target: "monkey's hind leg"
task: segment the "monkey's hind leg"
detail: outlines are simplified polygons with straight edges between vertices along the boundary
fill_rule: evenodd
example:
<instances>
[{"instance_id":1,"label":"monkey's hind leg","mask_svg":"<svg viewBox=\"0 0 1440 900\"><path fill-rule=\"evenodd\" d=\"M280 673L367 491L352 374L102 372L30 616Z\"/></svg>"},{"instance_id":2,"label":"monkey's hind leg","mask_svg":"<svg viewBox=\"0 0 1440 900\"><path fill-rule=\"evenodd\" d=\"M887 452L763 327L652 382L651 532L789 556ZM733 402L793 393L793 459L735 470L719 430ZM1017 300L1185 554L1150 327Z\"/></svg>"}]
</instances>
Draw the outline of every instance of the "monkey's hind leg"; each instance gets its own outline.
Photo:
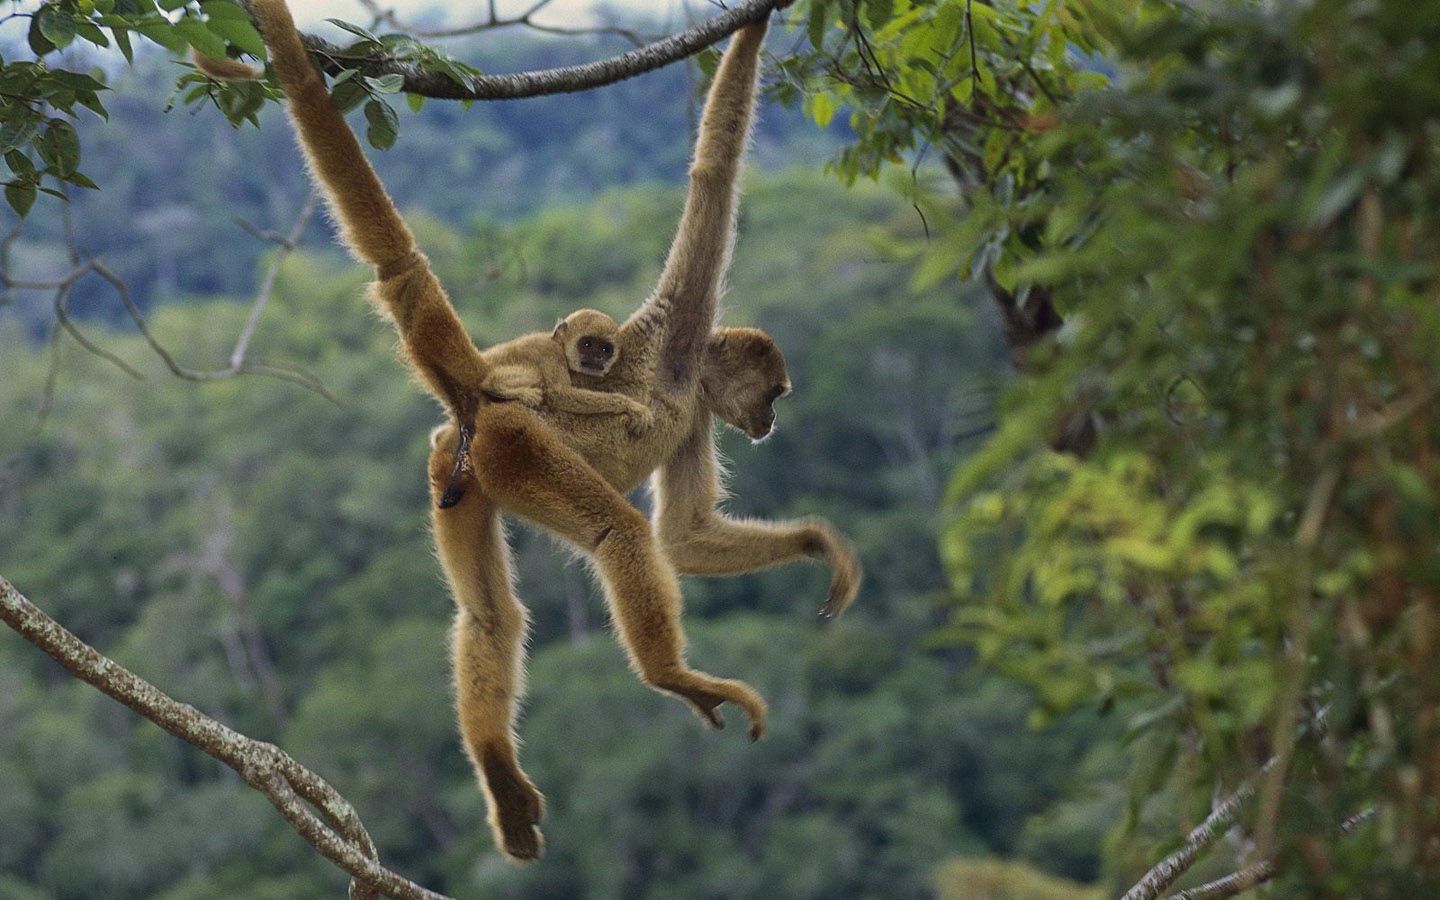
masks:
<instances>
[{"instance_id":1,"label":"monkey's hind leg","mask_svg":"<svg viewBox=\"0 0 1440 900\"><path fill-rule=\"evenodd\" d=\"M506 547L496 507L482 492L472 487L454 507L432 511L439 555L458 606L452 638L452 657L459 724L466 750L474 766L489 807L489 821L498 846L511 858L523 861L535 860L543 853L543 838L537 826L544 812L544 799L518 765L514 729L517 702L523 691L523 650L528 621L526 612L513 594ZM454 464L453 442L447 442L432 452L429 471L433 492L440 492Z\"/></svg>"},{"instance_id":2,"label":"monkey's hind leg","mask_svg":"<svg viewBox=\"0 0 1440 900\"><path fill-rule=\"evenodd\" d=\"M739 706L749 718L752 740L765 734L766 703L744 682L718 678L690 668L683 659L684 639L680 618L682 603L677 576L659 549L648 521L579 456L561 444L529 411L500 405L487 407L478 419L473 452L477 476L490 496L506 510L525 517L563 537L593 555L624 645L645 683L684 699L707 724L718 729L724 724L715 709L726 700Z\"/></svg>"}]
</instances>

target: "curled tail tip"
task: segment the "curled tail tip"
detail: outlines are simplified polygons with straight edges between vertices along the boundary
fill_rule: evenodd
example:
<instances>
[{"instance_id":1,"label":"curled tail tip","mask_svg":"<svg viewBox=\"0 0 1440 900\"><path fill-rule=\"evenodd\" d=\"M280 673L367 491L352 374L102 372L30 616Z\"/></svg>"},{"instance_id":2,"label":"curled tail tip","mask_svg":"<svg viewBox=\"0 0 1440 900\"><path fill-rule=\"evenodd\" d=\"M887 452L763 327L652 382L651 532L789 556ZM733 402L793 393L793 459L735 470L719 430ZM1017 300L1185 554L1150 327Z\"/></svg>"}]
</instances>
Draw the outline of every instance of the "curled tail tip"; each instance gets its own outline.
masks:
<instances>
[{"instance_id":1,"label":"curled tail tip","mask_svg":"<svg viewBox=\"0 0 1440 900\"><path fill-rule=\"evenodd\" d=\"M212 79L223 81L255 81L263 77L262 71L245 63L232 59L207 56L191 48L190 57L195 67Z\"/></svg>"}]
</instances>

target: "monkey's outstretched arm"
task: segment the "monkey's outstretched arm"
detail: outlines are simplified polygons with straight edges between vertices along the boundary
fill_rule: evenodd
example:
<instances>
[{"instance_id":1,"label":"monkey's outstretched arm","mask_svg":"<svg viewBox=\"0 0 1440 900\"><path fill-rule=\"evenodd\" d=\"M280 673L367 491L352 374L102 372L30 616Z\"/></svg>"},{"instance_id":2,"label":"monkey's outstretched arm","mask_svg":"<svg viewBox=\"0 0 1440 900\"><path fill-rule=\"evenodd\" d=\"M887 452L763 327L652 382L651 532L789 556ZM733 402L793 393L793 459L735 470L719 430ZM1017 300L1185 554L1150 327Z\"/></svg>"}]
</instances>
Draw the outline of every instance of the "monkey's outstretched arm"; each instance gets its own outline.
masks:
<instances>
[{"instance_id":1,"label":"monkey's outstretched arm","mask_svg":"<svg viewBox=\"0 0 1440 900\"><path fill-rule=\"evenodd\" d=\"M713 323L722 280L729 265L735 235L738 176L753 117L761 49L768 24L764 20L736 32L718 68L706 100L689 177L690 185L684 210L654 296L624 325L627 329L656 318L668 318L669 326L660 356L661 381L688 382L698 376L700 355Z\"/></svg>"},{"instance_id":2,"label":"monkey's outstretched arm","mask_svg":"<svg viewBox=\"0 0 1440 900\"><path fill-rule=\"evenodd\" d=\"M831 587L820 614L827 617L838 615L850 604L858 590L863 575L853 546L825 520L818 518L776 522L731 519L717 510L720 497L720 473L715 453L709 415L705 414L673 457L660 468L656 481L656 521L665 553L680 574L705 575L734 575L793 561L826 559L832 568Z\"/></svg>"},{"instance_id":3,"label":"monkey's outstretched arm","mask_svg":"<svg viewBox=\"0 0 1440 900\"><path fill-rule=\"evenodd\" d=\"M289 108L302 148L340 226L342 238L355 255L377 269L374 297L397 326L407 358L430 392L439 399L462 426L468 426L479 402L478 387L487 369L447 297L341 113L333 106L320 74L313 67L283 0L251 0L249 5L270 51L272 66L289 99Z\"/></svg>"}]
</instances>

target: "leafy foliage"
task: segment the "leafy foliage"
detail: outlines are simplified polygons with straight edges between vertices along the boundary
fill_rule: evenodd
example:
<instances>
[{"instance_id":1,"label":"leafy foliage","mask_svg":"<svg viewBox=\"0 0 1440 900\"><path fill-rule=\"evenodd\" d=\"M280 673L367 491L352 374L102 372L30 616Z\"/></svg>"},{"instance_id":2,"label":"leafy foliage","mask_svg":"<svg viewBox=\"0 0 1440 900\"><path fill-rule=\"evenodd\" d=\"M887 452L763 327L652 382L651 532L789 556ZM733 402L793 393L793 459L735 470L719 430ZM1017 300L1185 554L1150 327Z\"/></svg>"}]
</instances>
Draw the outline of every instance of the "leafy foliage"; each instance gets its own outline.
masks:
<instances>
[{"instance_id":1,"label":"leafy foliage","mask_svg":"<svg viewBox=\"0 0 1440 900\"><path fill-rule=\"evenodd\" d=\"M1405 897L1433 894L1440 883L1436 704L1440 688L1431 659L1437 635L1435 410L1437 341L1434 215L1440 184L1433 147L1440 120L1434 8L1343 3L1009 3L814 0L807 6L813 52L789 62L790 88L822 125L843 104L857 137L835 162L842 176L873 175L933 147L963 201L933 193L934 179L915 178L916 197L938 237L916 247L918 287L940 287L958 273L1013 293L1020 310L1043 294L1065 320L1059 332L1017 354L1029 376L1007 393L998 434L956 473L942 543L959 602L949 634L1034 690L1037 722L1077 706L1127 717L1135 779L1129 824L1179 833L1207 808L1215 792L1278 757L1245 821L1259 857L1275 853L1283 871L1275 895ZM1098 426L1098 444L1079 456L1047 452L1051 437L1078 420ZM1120 872L1148 866L1161 847L1129 839L1114 861ZM1384 826L1351 833L1336 826L1373 803Z\"/></svg>"}]
</instances>

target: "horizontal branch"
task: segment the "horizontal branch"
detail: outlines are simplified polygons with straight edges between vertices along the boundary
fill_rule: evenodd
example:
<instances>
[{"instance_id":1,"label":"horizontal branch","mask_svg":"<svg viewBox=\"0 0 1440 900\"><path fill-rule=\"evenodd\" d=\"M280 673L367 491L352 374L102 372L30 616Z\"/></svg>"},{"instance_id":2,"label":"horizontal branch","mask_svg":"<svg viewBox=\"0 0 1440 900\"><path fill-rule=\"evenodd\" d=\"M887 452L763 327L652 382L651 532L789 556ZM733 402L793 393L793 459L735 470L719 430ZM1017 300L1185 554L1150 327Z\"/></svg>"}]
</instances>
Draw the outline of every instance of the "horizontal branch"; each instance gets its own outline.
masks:
<instances>
[{"instance_id":1,"label":"horizontal branch","mask_svg":"<svg viewBox=\"0 0 1440 900\"><path fill-rule=\"evenodd\" d=\"M331 75L351 66L372 77L398 73L404 78L403 91L431 98L453 100L503 100L588 90L635 77L689 57L747 25L764 20L775 8L786 5L790 0L748 0L689 29L622 54L583 64L510 74L473 77L463 86L446 74L385 57L369 57L357 60L346 59L345 48L317 36L301 34L306 47L325 61L324 68Z\"/></svg>"},{"instance_id":2,"label":"horizontal branch","mask_svg":"<svg viewBox=\"0 0 1440 900\"><path fill-rule=\"evenodd\" d=\"M243 735L189 705L179 702L86 644L25 598L4 578L0 576L0 619L74 675L177 737L192 744L236 771L252 786L263 793L294 828L320 852L353 877L350 900L370 900L380 893L401 900L452 900L408 880L379 864L374 844L352 806L331 785L276 746Z\"/></svg>"}]
</instances>

